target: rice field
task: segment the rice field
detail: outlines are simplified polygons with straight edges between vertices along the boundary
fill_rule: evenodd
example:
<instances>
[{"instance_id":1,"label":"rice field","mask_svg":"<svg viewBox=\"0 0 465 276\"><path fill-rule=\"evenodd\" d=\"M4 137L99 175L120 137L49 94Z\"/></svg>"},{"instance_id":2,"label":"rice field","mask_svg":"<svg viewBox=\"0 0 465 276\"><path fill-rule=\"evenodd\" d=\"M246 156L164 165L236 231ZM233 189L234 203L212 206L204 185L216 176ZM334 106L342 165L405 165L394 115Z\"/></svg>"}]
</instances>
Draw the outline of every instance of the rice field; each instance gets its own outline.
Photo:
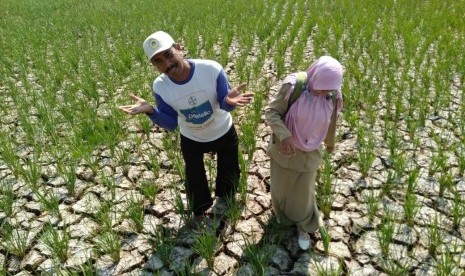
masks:
<instances>
[{"instance_id":1,"label":"rice field","mask_svg":"<svg viewBox=\"0 0 465 276\"><path fill-rule=\"evenodd\" d=\"M221 1L142 1L1 0L0 5L0 229L0 275L378 275L464 275L465 271L465 71L465 1L414 0L360 1L249 0ZM184 167L179 147L179 133L166 131L154 125L144 116L131 117L116 108L130 101L129 94L135 94L155 104L150 87L159 73L147 61L142 49L142 41L155 30L165 30L183 45L186 58L214 59L224 66L232 86L247 82L246 90L255 94L252 105L232 112L241 141L241 178L236 202L226 202L226 222L217 220L212 211L204 228L194 232L184 226L190 219L183 183ZM338 122L337 143L334 153L325 155L318 179L317 200L328 232L314 234L312 248L304 252L297 248L295 228L279 225L271 212L269 189L269 159L265 151L271 133L264 120L264 108L288 73L304 70L320 55L332 55L345 67L343 87L344 109ZM214 153L205 156L207 173L213 187L216 170Z\"/></svg>"}]
</instances>

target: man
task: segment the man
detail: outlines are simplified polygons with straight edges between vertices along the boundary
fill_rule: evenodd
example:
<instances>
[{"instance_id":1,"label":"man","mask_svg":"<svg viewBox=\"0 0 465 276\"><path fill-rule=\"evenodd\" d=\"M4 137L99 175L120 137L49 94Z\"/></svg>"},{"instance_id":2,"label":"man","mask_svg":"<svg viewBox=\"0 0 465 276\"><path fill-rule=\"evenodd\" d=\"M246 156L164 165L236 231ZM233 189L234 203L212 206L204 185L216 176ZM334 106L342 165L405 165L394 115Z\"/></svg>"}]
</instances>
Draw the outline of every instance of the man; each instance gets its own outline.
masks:
<instances>
[{"instance_id":1,"label":"man","mask_svg":"<svg viewBox=\"0 0 465 276\"><path fill-rule=\"evenodd\" d=\"M181 46L168 34L162 31L157 31L146 38L143 44L144 51L149 61L157 68L161 75L156 78L153 84L154 96L158 105L154 107L141 98L131 95L136 104L118 107L123 111L132 115L146 113L152 122L168 130L173 130L179 126L181 137L181 149L185 165L186 179L185 184L190 206L193 211L195 221L200 221L205 212L212 206L213 202L209 189L204 165L203 154L209 152L217 152L217 171L215 195L220 198L234 197L240 175L238 156L238 137L229 111L233 110L235 106L244 106L251 102L253 93L241 93L245 83L231 89L225 73L221 65L214 61L195 59L184 59Z\"/></svg>"}]
</instances>

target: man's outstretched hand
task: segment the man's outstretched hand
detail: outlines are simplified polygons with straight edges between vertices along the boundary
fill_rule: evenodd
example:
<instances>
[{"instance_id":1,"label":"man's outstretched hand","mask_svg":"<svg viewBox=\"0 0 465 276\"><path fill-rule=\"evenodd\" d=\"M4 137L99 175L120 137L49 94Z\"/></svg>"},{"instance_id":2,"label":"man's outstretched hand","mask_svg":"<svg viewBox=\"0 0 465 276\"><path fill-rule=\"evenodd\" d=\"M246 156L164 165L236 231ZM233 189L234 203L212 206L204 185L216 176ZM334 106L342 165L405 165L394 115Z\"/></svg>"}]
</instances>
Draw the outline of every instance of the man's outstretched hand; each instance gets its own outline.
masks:
<instances>
[{"instance_id":1,"label":"man's outstretched hand","mask_svg":"<svg viewBox=\"0 0 465 276\"><path fill-rule=\"evenodd\" d=\"M153 108L148 102L143 99L139 97L134 95L130 95L130 96L135 102L135 104L131 105L127 105L117 107L124 112L128 114L133 115L144 113L149 115L153 114Z\"/></svg>"},{"instance_id":2,"label":"man's outstretched hand","mask_svg":"<svg viewBox=\"0 0 465 276\"><path fill-rule=\"evenodd\" d=\"M226 103L233 106L244 106L248 104L252 101L253 97L253 93L242 93L241 95L241 90L245 89L246 84L244 83L240 85L231 89L225 99Z\"/></svg>"}]
</instances>

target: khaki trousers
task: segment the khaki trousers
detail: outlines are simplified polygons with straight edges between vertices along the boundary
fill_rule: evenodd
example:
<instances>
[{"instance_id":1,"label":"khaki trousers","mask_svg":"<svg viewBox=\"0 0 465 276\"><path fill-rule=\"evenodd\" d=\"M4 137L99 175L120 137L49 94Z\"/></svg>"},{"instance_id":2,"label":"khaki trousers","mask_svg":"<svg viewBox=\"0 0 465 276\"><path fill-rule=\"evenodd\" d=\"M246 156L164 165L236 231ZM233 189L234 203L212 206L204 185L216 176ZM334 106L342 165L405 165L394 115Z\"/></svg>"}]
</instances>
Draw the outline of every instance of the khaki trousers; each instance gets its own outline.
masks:
<instances>
[{"instance_id":1,"label":"khaki trousers","mask_svg":"<svg viewBox=\"0 0 465 276\"><path fill-rule=\"evenodd\" d=\"M312 233L319 229L321 223L320 214L317 207L315 195L315 184L318 167L322 160L321 153L318 149L311 152L299 153L305 155L306 162L313 163L310 170L305 172L297 171L290 168L284 168L277 162L272 157L270 163L270 181L272 204L273 210L280 222L289 225L296 224L298 230Z\"/></svg>"}]
</instances>

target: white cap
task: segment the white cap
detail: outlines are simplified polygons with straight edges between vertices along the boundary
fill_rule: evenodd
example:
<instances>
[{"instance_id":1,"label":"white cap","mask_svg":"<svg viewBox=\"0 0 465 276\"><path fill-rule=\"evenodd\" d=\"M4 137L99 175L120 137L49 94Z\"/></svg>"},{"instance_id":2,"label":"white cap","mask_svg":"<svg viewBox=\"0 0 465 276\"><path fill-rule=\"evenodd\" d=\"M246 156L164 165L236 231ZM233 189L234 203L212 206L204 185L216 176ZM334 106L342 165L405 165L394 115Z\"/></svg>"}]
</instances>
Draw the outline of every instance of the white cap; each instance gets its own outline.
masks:
<instances>
[{"instance_id":1,"label":"white cap","mask_svg":"<svg viewBox=\"0 0 465 276\"><path fill-rule=\"evenodd\" d=\"M164 51L172 47L175 42L171 36L165 32L161 31L156 31L158 32L153 33L144 40L143 46L146 57L147 56L148 60L152 60L153 56L160 52Z\"/></svg>"}]
</instances>

